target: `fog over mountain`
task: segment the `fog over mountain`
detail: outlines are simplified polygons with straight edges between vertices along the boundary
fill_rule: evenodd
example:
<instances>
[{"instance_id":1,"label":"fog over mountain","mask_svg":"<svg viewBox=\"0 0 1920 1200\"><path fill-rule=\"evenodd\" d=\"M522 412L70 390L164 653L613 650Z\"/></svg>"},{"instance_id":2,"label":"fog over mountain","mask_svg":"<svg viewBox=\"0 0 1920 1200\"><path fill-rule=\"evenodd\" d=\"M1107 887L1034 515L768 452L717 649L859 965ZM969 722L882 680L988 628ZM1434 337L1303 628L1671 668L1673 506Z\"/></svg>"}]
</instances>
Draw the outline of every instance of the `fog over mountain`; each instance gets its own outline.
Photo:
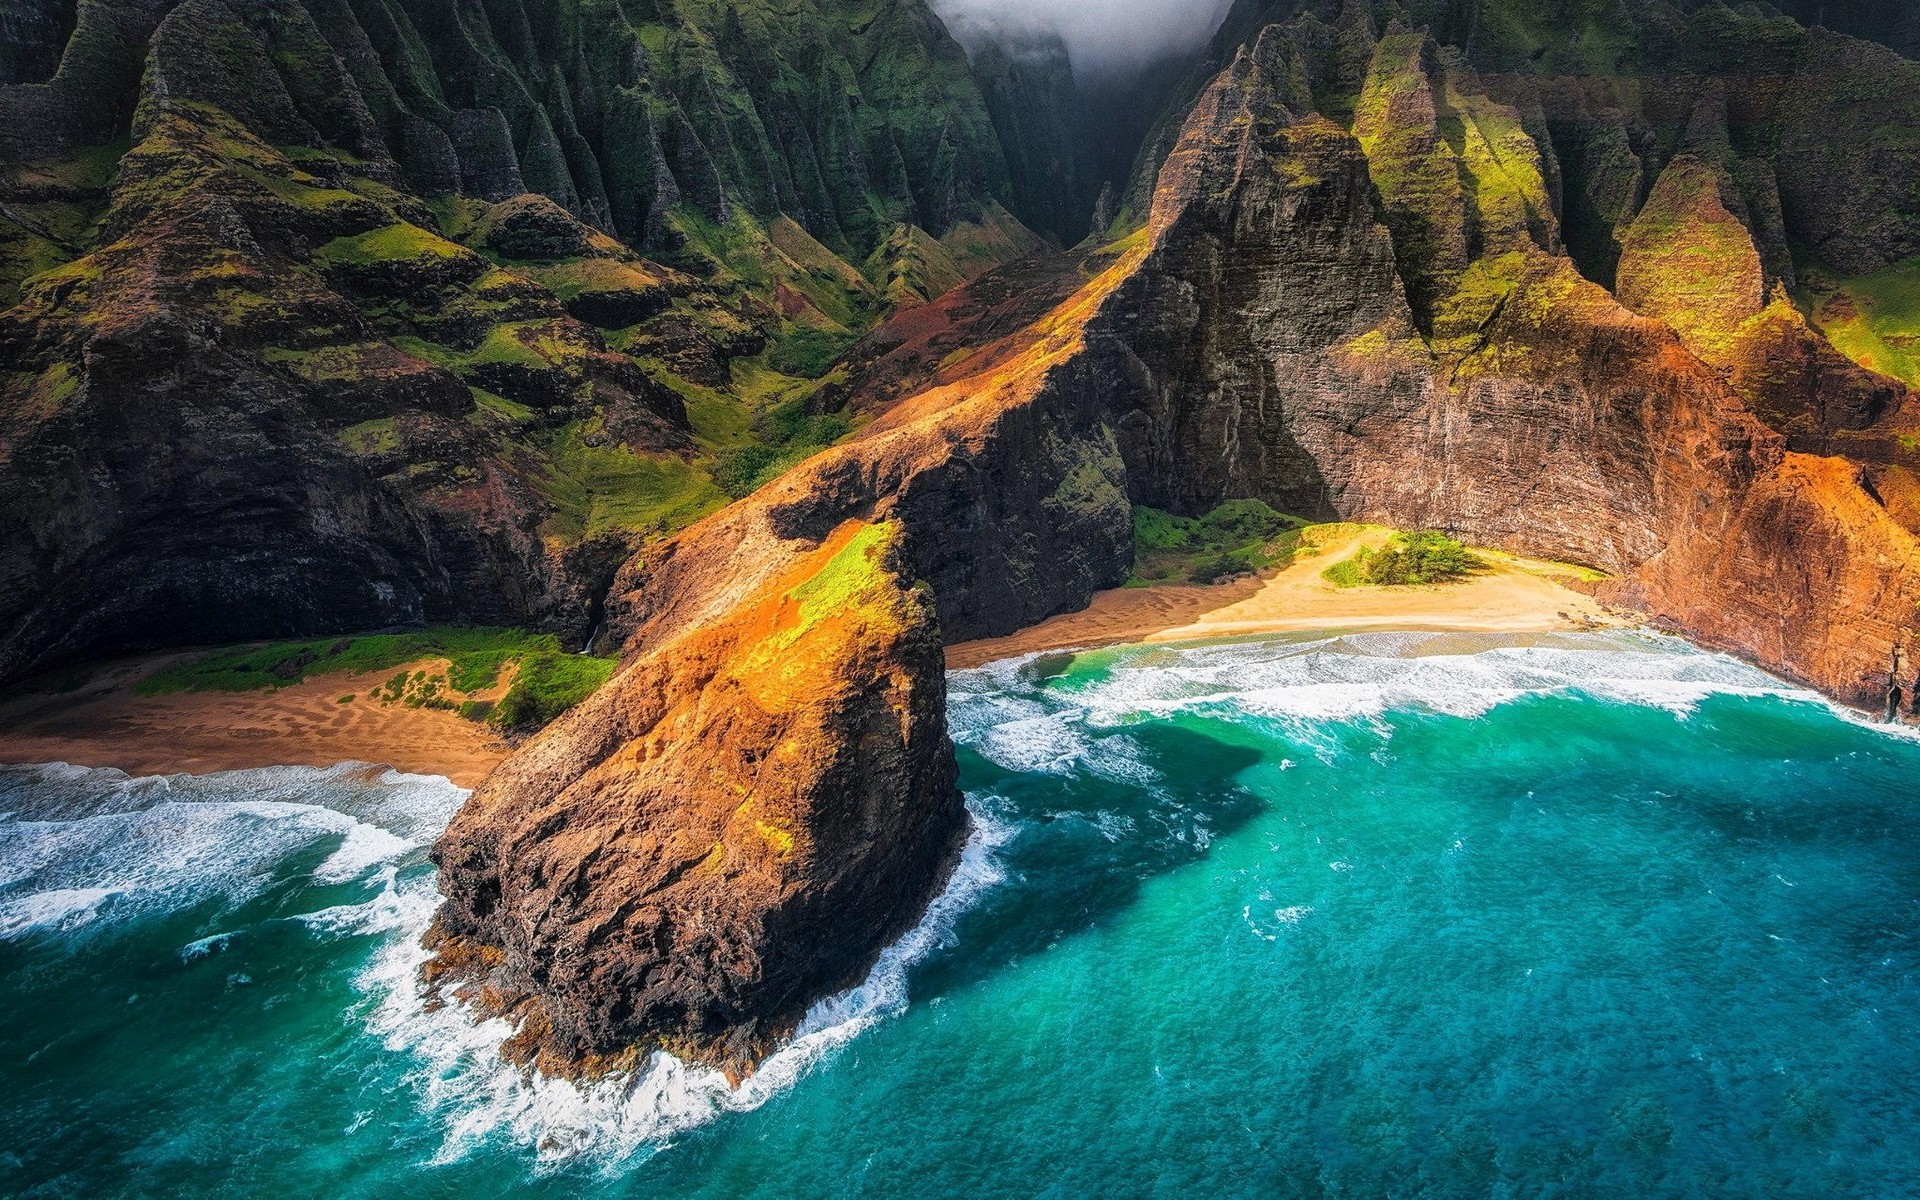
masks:
<instances>
[{"instance_id":1,"label":"fog over mountain","mask_svg":"<svg viewBox=\"0 0 1920 1200\"><path fill-rule=\"evenodd\" d=\"M1189 50L1204 41L1222 21L1231 0L934 0L934 6L964 44L971 46L996 38L1016 43L1037 35L1056 34L1066 43L1076 68L1084 72L1103 73L1137 67L1171 53Z\"/></svg>"}]
</instances>

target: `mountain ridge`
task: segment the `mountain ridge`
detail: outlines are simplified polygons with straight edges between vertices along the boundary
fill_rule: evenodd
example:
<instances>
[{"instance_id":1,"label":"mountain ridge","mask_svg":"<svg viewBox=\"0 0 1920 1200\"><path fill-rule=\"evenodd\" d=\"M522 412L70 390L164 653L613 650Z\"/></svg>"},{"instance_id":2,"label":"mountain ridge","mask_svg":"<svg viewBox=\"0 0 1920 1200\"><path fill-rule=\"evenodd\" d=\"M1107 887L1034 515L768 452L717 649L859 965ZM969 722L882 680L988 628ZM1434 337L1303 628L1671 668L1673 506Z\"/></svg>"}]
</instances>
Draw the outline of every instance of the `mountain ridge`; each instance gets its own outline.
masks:
<instances>
[{"instance_id":1,"label":"mountain ridge","mask_svg":"<svg viewBox=\"0 0 1920 1200\"><path fill-rule=\"evenodd\" d=\"M511 1054L554 1074L610 1070L657 1046L741 1076L923 911L965 828L943 717L942 644L1014 632L1129 578L1137 506L1190 515L1248 497L1301 516L1433 528L1606 571L1603 594L1692 637L1877 712L1902 695L1920 610L1920 400L1907 352L1920 316L1903 305L1920 273L1920 88L1897 52L1748 5L1323 4L1240 2L1147 137L1128 193L1094 204L1103 166L1074 143L1056 46L1019 78L1014 55L966 57L918 2L748 10L699 3L428 0L86 0L52 78L0 90L9 307L0 317L0 501L26 517L0 539L0 677L123 644L342 630L439 618L539 622L622 651L615 680L524 746L479 789L434 851L444 889L431 985L519 1023ZM830 103L791 61L811 46L842 87ZM1012 205L1063 242L1095 206L1101 228L1068 250L1050 246ZM10 68L46 72L45 44ZM59 38L57 6L28 35Z\"/></svg>"}]
</instances>

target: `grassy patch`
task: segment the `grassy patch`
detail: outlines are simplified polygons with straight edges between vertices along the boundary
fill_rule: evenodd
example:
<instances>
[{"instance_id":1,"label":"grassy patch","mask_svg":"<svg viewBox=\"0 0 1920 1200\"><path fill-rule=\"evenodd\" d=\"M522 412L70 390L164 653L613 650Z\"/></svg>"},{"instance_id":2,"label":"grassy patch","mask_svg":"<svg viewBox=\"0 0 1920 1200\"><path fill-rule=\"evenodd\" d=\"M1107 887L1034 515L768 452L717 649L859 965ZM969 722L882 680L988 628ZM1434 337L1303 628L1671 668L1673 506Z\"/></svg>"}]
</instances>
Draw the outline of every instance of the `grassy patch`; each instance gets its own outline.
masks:
<instances>
[{"instance_id":1,"label":"grassy patch","mask_svg":"<svg viewBox=\"0 0 1920 1200\"><path fill-rule=\"evenodd\" d=\"M353 453L364 456L382 455L397 452L400 446L400 438L393 418L379 418L351 426L338 432L338 439Z\"/></svg>"},{"instance_id":2,"label":"grassy patch","mask_svg":"<svg viewBox=\"0 0 1920 1200\"><path fill-rule=\"evenodd\" d=\"M532 408L482 388L469 386L476 405L477 424L487 419L478 414L487 414L502 421L515 428L524 428L539 424L539 414Z\"/></svg>"},{"instance_id":3,"label":"grassy patch","mask_svg":"<svg viewBox=\"0 0 1920 1200\"><path fill-rule=\"evenodd\" d=\"M671 454L641 455L616 442L595 446L588 443L589 434L577 421L560 430L548 448L548 470L539 485L543 496L556 507L549 532L574 541L614 529L660 534L681 528L725 503L727 497L686 460Z\"/></svg>"},{"instance_id":4,"label":"grassy patch","mask_svg":"<svg viewBox=\"0 0 1920 1200\"><path fill-rule=\"evenodd\" d=\"M755 419L751 427L752 441L722 450L715 457L712 473L715 484L733 498L743 497L806 458L838 441L853 429L849 420L842 414L808 414L805 397L798 397L772 406Z\"/></svg>"},{"instance_id":5,"label":"grassy patch","mask_svg":"<svg viewBox=\"0 0 1920 1200\"><path fill-rule=\"evenodd\" d=\"M1134 508L1135 542L1135 571L1130 586L1186 582L1205 584L1285 565L1291 561L1307 522L1277 512L1258 500L1232 500L1197 518L1185 518L1144 506Z\"/></svg>"},{"instance_id":6,"label":"grassy patch","mask_svg":"<svg viewBox=\"0 0 1920 1200\"><path fill-rule=\"evenodd\" d=\"M827 374L838 359L858 339L851 333L802 326L795 329L780 341L768 356L768 366L786 375L809 379L817 379Z\"/></svg>"},{"instance_id":7,"label":"grassy patch","mask_svg":"<svg viewBox=\"0 0 1920 1200\"><path fill-rule=\"evenodd\" d=\"M428 657L447 657L455 673L471 679L491 661L496 676L501 662L537 652L560 649L554 636L510 628L476 627L440 627L414 632L296 641L221 649L166 668L142 680L135 690L144 695L214 691L236 692L288 686L318 675L375 673Z\"/></svg>"},{"instance_id":8,"label":"grassy patch","mask_svg":"<svg viewBox=\"0 0 1920 1200\"><path fill-rule=\"evenodd\" d=\"M1363 547L1352 557L1329 566L1322 574L1323 578L1339 587L1374 586L1407 586L1452 582L1483 572L1488 564L1455 539L1434 531L1416 531L1395 535L1386 547L1378 550Z\"/></svg>"},{"instance_id":9,"label":"grassy patch","mask_svg":"<svg viewBox=\"0 0 1920 1200\"><path fill-rule=\"evenodd\" d=\"M417 226L401 222L362 234L336 239L320 249L316 257L321 263L348 266L366 266L395 261L451 262L472 259L472 252Z\"/></svg>"},{"instance_id":10,"label":"grassy patch","mask_svg":"<svg viewBox=\"0 0 1920 1200\"><path fill-rule=\"evenodd\" d=\"M617 668L617 660L553 652L543 652L527 657L506 695L484 714L492 723L507 729L528 729L543 726L586 698L608 681Z\"/></svg>"},{"instance_id":11,"label":"grassy patch","mask_svg":"<svg viewBox=\"0 0 1920 1200\"><path fill-rule=\"evenodd\" d=\"M144 695L213 691L240 692L290 686L311 677L392 672L364 693L368 700L385 705L442 709L516 730L539 727L584 698L611 677L617 661L565 653L554 636L513 628L441 627L417 632L323 639L221 649L164 669L139 682L135 690ZM498 687L503 672L516 663L519 669L499 702L471 695ZM447 669L393 669L436 657L447 660ZM358 693L340 695L337 704L353 704Z\"/></svg>"},{"instance_id":12,"label":"grassy patch","mask_svg":"<svg viewBox=\"0 0 1920 1200\"><path fill-rule=\"evenodd\" d=\"M1839 351L1862 366L1920 389L1920 256L1914 256L1865 276L1846 277L1815 266L1803 268L1804 289L1796 297L1809 319Z\"/></svg>"}]
</instances>

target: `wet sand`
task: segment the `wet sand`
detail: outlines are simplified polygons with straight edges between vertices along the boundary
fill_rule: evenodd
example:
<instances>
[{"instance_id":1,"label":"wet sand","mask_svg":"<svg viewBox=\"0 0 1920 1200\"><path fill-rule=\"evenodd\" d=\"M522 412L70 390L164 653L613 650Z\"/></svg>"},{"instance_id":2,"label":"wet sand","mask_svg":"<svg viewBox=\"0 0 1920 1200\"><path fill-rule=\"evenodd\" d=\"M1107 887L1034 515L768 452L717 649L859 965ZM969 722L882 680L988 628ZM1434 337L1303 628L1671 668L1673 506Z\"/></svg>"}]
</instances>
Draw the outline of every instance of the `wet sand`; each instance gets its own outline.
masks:
<instances>
[{"instance_id":1,"label":"wet sand","mask_svg":"<svg viewBox=\"0 0 1920 1200\"><path fill-rule=\"evenodd\" d=\"M24 690L0 699L0 763L64 762L92 767L114 767L135 775L210 772L282 765L328 766L347 761L375 763L410 773L442 775L465 787L474 787L511 748L493 729L448 711L380 703L367 696L392 671L358 676L340 674L312 678L289 687L245 692L203 692L141 696L134 685L163 666L191 655L170 654L119 661L93 670L79 687L62 692ZM408 667L445 667L442 660L427 660Z\"/></svg>"},{"instance_id":2,"label":"wet sand","mask_svg":"<svg viewBox=\"0 0 1920 1200\"><path fill-rule=\"evenodd\" d=\"M1617 612L1567 585L1583 578L1582 569L1485 550L1476 551L1491 565L1487 572L1460 582L1430 586L1338 588L1321 577L1323 570L1362 548L1384 546L1392 532L1378 527L1332 526L1308 531L1309 547L1288 567L1262 580L1240 580L1213 586L1182 585L1116 589L1097 594L1086 610L1056 617L1009 636L957 644L947 649L947 667L959 670L1032 653L1125 644L1324 630L1402 629L1506 633L1622 627L1640 624L1637 615Z\"/></svg>"}]
</instances>

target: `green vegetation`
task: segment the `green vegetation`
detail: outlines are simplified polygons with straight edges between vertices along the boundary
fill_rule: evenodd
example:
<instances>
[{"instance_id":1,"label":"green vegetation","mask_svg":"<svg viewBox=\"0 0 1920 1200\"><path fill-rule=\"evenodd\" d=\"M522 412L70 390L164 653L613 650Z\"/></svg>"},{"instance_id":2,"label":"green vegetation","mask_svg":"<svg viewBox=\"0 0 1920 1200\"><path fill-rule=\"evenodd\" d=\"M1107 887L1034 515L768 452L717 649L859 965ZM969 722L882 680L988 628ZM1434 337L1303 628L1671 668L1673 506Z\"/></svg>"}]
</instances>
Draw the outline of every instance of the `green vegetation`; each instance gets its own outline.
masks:
<instances>
[{"instance_id":1,"label":"green vegetation","mask_svg":"<svg viewBox=\"0 0 1920 1200\"><path fill-rule=\"evenodd\" d=\"M448 262L473 260L477 257L470 251L424 229L403 222L389 225L364 234L336 239L320 249L315 260L323 264L349 266L371 266L399 261Z\"/></svg>"},{"instance_id":2,"label":"green vegetation","mask_svg":"<svg viewBox=\"0 0 1920 1200\"><path fill-rule=\"evenodd\" d=\"M1288 565L1299 545L1300 532L1309 523L1277 512L1259 500L1232 500L1197 518L1186 518L1141 505L1134 508L1135 570L1128 586L1148 586L1158 583L1187 582L1205 584Z\"/></svg>"},{"instance_id":3,"label":"green vegetation","mask_svg":"<svg viewBox=\"0 0 1920 1200\"><path fill-rule=\"evenodd\" d=\"M485 389L468 385L477 406L473 423L483 425L490 418L496 418L515 428L523 428L537 424L540 415L531 407L506 398Z\"/></svg>"},{"instance_id":4,"label":"green vegetation","mask_svg":"<svg viewBox=\"0 0 1920 1200\"><path fill-rule=\"evenodd\" d=\"M238 692L290 686L312 677L377 673L429 659L446 659L446 669L397 670L365 693L373 702L456 711L469 719L490 721L506 729L526 729L543 725L596 690L616 670L616 660L566 653L553 635L511 628L438 627L417 632L369 635L225 648L164 669L141 681L135 690L146 695L202 691ZM471 695L498 687L504 671L518 667L503 697L497 702ZM349 692L335 701L343 705L353 703L357 695Z\"/></svg>"},{"instance_id":5,"label":"green vegetation","mask_svg":"<svg viewBox=\"0 0 1920 1200\"><path fill-rule=\"evenodd\" d=\"M1848 277L1810 265L1802 266L1803 291L1795 297L1813 324L1842 353L1864 367L1920 389L1920 256L1913 256L1868 275Z\"/></svg>"},{"instance_id":6,"label":"green vegetation","mask_svg":"<svg viewBox=\"0 0 1920 1200\"><path fill-rule=\"evenodd\" d=\"M1354 556L1332 565L1322 572L1323 578L1339 587L1424 585L1451 582L1485 571L1487 564L1457 540L1435 531L1417 531L1395 535L1383 549L1363 548Z\"/></svg>"},{"instance_id":7,"label":"green vegetation","mask_svg":"<svg viewBox=\"0 0 1920 1200\"><path fill-rule=\"evenodd\" d=\"M1424 33L1394 33L1380 40L1355 111L1353 134L1365 150L1418 325L1440 342L1470 339L1484 327L1517 281L1517 270L1550 227L1554 210L1536 148L1515 110L1481 93L1470 72L1459 71L1448 58L1430 56ZM1508 257L1514 259L1489 268L1480 278L1463 278L1476 260Z\"/></svg>"},{"instance_id":8,"label":"green vegetation","mask_svg":"<svg viewBox=\"0 0 1920 1200\"><path fill-rule=\"evenodd\" d=\"M687 460L672 454L640 455L618 442L604 441L591 425L575 421L559 430L547 449L548 467L539 484L542 495L556 510L546 532L571 541L593 537L610 530L662 533L681 528L725 503L727 497Z\"/></svg>"},{"instance_id":9,"label":"green vegetation","mask_svg":"<svg viewBox=\"0 0 1920 1200\"><path fill-rule=\"evenodd\" d=\"M338 431L338 438L354 455L373 456L395 453L400 447L400 438L393 418L379 418L354 425Z\"/></svg>"},{"instance_id":10,"label":"green vegetation","mask_svg":"<svg viewBox=\"0 0 1920 1200\"><path fill-rule=\"evenodd\" d=\"M786 375L808 379L817 379L827 374L835 362L857 339L850 333L802 326L792 331L773 349L767 360L770 367Z\"/></svg>"},{"instance_id":11,"label":"green vegetation","mask_svg":"<svg viewBox=\"0 0 1920 1200\"><path fill-rule=\"evenodd\" d=\"M713 483L733 498L745 496L797 463L844 437L851 429L851 424L844 414L809 414L804 396L772 406L752 423L750 442L723 450L716 455L712 469Z\"/></svg>"},{"instance_id":12,"label":"green vegetation","mask_svg":"<svg viewBox=\"0 0 1920 1200\"><path fill-rule=\"evenodd\" d=\"M819 570L795 588L791 596L801 604L800 624L806 626L856 606L865 592L871 588L877 564L893 541L896 530L885 524L864 526Z\"/></svg>"},{"instance_id":13,"label":"green vegetation","mask_svg":"<svg viewBox=\"0 0 1920 1200\"><path fill-rule=\"evenodd\" d=\"M547 651L535 654L525 659L511 687L498 703L478 713L504 729L529 729L543 726L588 697L611 677L618 665L617 660ZM461 705L463 715L473 715L466 705ZM477 708L482 702L468 702Z\"/></svg>"},{"instance_id":14,"label":"green vegetation","mask_svg":"<svg viewBox=\"0 0 1920 1200\"><path fill-rule=\"evenodd\" d=\"M141 681L136 690L144 695L205 691L235 692L287 686L321 675L372 673L429 657L447 657L455 673L470 680L484 674L489 681L498 673L500 663L540 651L560 649L554 636L510 628L482 627L437 627L415 632L368 635L224 648L169 667Z\"/></svg>"}]
</instances>

